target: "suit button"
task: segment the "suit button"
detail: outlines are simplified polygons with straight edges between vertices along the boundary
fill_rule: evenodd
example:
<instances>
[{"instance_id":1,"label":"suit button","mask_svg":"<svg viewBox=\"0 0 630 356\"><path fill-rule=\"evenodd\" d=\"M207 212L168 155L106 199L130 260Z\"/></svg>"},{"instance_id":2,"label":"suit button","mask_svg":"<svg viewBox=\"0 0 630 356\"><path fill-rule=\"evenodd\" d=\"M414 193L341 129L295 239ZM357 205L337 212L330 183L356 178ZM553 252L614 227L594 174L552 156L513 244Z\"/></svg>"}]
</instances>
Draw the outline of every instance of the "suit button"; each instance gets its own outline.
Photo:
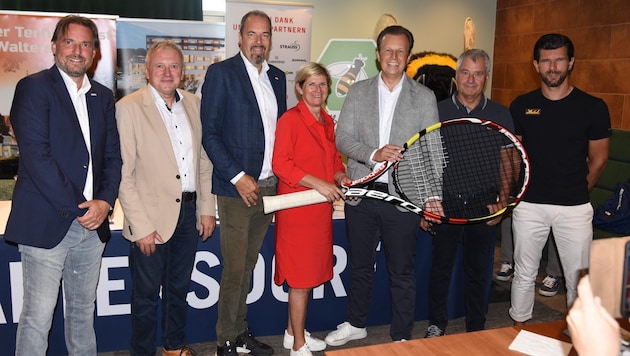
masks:
<instances>
[{"instance_id":1,"label":"suit button","mask_svg":"<svg viewBox=\"0 0 630 356\"><path fill-rule=\"evenodd\" d=\"M85 169L89 168L88 167L88 164L84 164L83 167Z\"/></svg>"},{"instance_id":2,"label":"suit button","mask_svg":"<svg viewBox=\"0 0 630 356\"><path fill-rule=\"evenodd\" d=\"M176 200L177 203L180 203L181 201L180 197L179 199L178 197Z\"/></svg>"},{"instance_id":3,"label":"suit button","mask_svg":"<svg viewBox=\"0 0 630 356\"><path fill-rule=\"evenodd\" d=\"M176 179L180 179L181 178L179 174L177 176L176 174Z\"/></svg>"}]
</instances>

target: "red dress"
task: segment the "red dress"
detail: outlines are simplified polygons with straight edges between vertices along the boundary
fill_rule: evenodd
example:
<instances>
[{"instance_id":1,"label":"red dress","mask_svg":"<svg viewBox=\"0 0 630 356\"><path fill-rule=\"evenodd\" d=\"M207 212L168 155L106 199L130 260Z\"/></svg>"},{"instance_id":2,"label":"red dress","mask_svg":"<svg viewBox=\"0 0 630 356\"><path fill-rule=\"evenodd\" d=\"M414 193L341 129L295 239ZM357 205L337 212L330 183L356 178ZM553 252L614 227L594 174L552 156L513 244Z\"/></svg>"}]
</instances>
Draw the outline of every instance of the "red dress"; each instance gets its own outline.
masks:
<instances>
[{"instance_id":1,"label":"red dress","mask_svg":"<svg viewBox=\"0 0 630 356\"><path fill-rule=\"evenodd\" d=\"M333 275L333 267L332 204L326 202L307 206L277 211L275 227L275 283L280 285L287 281L288 285L294 288L312 288L330 280ZM326 124L321 124L310 112L303 100L286 112L279 120L277 124L272 164L275 175L279 178L278 187L278 195L311 189L297 184L307 173L330 182L334 182L334 173L345 170L335 144L334 123L331 117L322 109L321 113Z\"/></svg>"}]
</instances>

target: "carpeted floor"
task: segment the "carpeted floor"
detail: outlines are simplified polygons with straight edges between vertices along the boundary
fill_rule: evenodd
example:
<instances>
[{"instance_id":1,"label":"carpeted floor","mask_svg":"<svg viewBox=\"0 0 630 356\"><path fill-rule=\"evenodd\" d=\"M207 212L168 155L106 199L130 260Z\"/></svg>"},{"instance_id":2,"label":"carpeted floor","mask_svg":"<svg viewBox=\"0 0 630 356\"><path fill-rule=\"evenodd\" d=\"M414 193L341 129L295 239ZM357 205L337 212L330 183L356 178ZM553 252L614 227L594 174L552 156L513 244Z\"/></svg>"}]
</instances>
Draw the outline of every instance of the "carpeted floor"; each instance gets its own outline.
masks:
<instances>
[{"instance_id":1,"label":"carpeted floor","mask_svg":"<svg viewBox=\"0 0 630 356\"><path fill-rule=\"evenodd\" d=\"M514 325L508 314L510 294L510 282L493 281L493 285L486 325L487 329L504 327ZM529 323L535 323L559 320L564 319L566 312L566 298L563 289L554 297L544 297L537 294L533 318ZM368 335L365 339L352 341L343 346L329 349L349 348L391 342L389 335L389 325L368 327ZM282 345L283 335L259 337L260 340L272 346L275 350L275 355L289 355L289 350L285 350ZM210 342L190 345L197 351L198 356L214 356L216 349L216 342ZM465 332L464 317L450 320L446 333L453 334ZM413 338L423 338L427 328L427 321L417 321L414 327ZM99 353L98 356L126 356L130 354L127 350L120 351ZM314 332L313 336L324 339L328 331ZM542 273L538 279L538 287L544 277ZM324 355L324 351L312 353L317 356ZM495 261L499 260L498 255L499 249L497 248ZM495 272L500 266L495 262ZM544 271L543 265L539 271Z\"/></svg>"}]
</instances>

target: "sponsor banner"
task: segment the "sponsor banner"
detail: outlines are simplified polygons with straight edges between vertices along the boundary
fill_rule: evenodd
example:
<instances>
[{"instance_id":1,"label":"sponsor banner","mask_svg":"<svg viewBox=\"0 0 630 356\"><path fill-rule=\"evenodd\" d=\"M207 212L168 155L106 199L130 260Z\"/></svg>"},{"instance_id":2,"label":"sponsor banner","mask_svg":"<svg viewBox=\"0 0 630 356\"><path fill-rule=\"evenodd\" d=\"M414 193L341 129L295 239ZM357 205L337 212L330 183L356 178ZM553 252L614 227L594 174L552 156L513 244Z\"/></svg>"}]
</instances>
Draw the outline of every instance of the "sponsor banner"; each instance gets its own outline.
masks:
<instances>
[{"instance_id":1,"label":"sponsor banner","mask_svg":"<svg viewBox=\"0 0 630 356\"><path fill-rule=\"evenodd\" d=\"M262 10L270 17L272 24L272 43L269 55L268 62L276 66L285 72L287 81L287 104L289 109L298 103L294 88L294 81L297 70L303 63L310 61L312 13L312 5L291 3L292 4L260 2L246 2L226 1L226 33L225 37L226 47L226 56L231 57L237 54L239 50L238 35L242 16L252 10Z\"/></svg>"}]
</instances>

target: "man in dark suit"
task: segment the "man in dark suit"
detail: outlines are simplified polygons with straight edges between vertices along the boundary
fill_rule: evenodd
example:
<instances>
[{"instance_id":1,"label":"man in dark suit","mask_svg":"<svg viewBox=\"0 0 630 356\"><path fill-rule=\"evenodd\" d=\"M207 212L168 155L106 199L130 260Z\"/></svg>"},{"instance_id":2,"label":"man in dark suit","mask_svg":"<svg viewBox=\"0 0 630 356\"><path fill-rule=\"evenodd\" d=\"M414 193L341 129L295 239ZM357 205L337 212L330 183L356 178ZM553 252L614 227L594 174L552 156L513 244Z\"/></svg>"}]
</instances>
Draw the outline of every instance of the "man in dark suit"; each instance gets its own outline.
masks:
<instances>
[{"instance_id":1,"label":"man in dark suit","mask_svg":"<svg viewBox=\"0 0 630 356\"><path fill-rule=\"evenodd\" d=\"M72 15L60 19L56 27L50 44L56 64L51 68L24 78L17 84L10 115L20 150L18 177L14 192L12 206L4 238L19 245L23 271L23 306L16 338L16 355L45 355L48 345L48 336L57 300L61 279L64 283L65 299L65 340L70 355L95 355L97 351L94 329L94 305L103 249L110 236L108 215L116 199L121 175L121 163L118 132L116 126L113 93L107 88L87 77L86 72L91 66L99 45L97 26L90 19Z\"/></svg>"},{"instance_id":2,"label":"man in dark suit","mask_svg":"<svg viewBox=\"0 0 630 356\"><path fill-rule=\"evenodd\" d=\"M277 119L286 111L286 82L284 72L266 62L271 43L271 19L263 12L255 10L244 15L241 21L239 33L240 54L209 67L202 89L201 115L203 131L203 145L214 166L212 184L212 192L217 195L218 211L221 223L220 240L223 265L218 304L217 337L217 355L237 356L236 347L248 349L253 356L270 355L274 352L271 347L255 339L249 330L246 320L247 309L246 300L254 267L272 216L264 214L262 204L257 204L264 195L275 195L277 179L270 168Z\"/></svg>"}]
</instances>

